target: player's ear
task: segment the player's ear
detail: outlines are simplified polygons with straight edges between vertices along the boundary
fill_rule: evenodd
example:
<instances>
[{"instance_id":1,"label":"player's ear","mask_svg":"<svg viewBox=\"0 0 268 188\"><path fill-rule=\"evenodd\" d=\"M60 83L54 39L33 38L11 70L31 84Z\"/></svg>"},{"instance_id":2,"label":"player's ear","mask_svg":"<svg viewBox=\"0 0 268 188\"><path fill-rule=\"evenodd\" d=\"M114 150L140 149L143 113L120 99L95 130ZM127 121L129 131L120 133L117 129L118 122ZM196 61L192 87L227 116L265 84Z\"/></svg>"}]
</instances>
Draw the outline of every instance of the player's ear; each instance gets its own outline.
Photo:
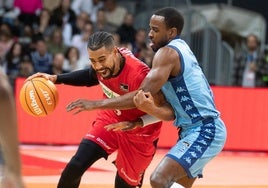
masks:
<instances>
[{"instance_id":1,"label":"player's ear","mask_svg":"<svg viewBox=\"0 0 268 188\"><path fill-rule=\"evenodd\" d=\"M118 50L116 46L114 46L112 51L114 54L118 53Z\"/></svg>"},{"instance_id":2,"label":"player's ear","mask_svg":"<svg viewBox=\"0 0 268 188\"><path fill-rule=\"evenodd\" d=\"M169 34L168 32L170 39L172 39L178 35L178 33L177 28L173 27L169 29Z\"/></svg>"}]
</instances>

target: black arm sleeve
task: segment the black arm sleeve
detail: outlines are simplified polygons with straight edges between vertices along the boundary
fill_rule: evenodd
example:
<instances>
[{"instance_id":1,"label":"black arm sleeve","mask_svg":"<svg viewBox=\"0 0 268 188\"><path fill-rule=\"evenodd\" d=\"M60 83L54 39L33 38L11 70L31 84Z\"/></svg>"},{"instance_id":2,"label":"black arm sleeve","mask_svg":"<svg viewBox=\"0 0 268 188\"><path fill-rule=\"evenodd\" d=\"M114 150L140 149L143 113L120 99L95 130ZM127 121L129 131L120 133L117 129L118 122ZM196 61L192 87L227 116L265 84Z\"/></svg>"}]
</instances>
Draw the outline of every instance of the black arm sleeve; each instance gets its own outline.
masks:
<instances>
[{"instance_id":1,"label":"black arm sleeve","mask_svg":"<svg viewBox=\"0 0 268 188\"><path fill-rule=\"evenodd\" d=\"M56 85L61 83L74 86L93 86L99 84L96 74L96 73L92 67L89 67L91 68L79 70L68 73L61 74L57 75Z\"/></svg>"}]
</instances>

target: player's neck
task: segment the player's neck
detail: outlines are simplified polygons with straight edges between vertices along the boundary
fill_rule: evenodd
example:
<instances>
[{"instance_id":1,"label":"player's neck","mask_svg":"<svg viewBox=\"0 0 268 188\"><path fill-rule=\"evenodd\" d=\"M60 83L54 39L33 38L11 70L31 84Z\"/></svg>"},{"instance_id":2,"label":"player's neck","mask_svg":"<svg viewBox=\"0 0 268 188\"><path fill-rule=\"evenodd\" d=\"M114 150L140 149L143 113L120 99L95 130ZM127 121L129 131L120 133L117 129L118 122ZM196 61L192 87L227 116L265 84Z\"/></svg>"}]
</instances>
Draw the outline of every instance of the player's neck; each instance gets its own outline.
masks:
<instances>
[{"instance_id":1,"label":"player's neck","mask_svg":"<svg viewBox=\"0 0 268 188\"><path fill-rule=\"evenodd\" d=\"M118 50L117 57L117 62L118 62L120 63L116 64L116 70L117 70L115 75L112 76L114 77L118 76L121 72L124 66L125 62L125 58Z\"/></svg>"}]
</instances>

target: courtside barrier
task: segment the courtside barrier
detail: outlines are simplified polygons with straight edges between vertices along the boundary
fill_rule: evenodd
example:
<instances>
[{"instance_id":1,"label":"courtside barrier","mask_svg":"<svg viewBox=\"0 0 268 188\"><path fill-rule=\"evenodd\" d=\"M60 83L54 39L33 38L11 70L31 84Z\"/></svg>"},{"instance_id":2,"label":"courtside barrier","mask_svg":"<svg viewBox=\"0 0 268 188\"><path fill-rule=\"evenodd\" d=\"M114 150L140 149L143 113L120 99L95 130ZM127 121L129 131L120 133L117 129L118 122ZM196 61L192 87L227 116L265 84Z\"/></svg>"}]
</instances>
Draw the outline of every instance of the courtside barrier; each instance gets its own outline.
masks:
<instances>
[{"instance_id":1,"label":"courtside barrier","mask_svg":"<svg viewBox=\"0 0 268 188\"><path fill-rule=\"evenodd\" d=\"M64 145L75 145L79 143L81 139L87 132L95 117L96 111L85 112L75 115L65 110L66 105L72 101L80 98L99 99L102 95L99 85L93 88L56 85L59 92L59 103L54 112L46 117L34 117L29 115L22 110L20 103L17 97L22 86L24 79L19 78L16 82L15 92L18 117L19 133L20 142L26 144L41 144ZM227 126L228 138L224 149L229 150L268 151L268 93L268 89L259 88L220 87L214 86L212 87L217 107L221 112L221 115ZM174 125L173 127L171 122L164 122L159 142L159 147L166 148L173 146L177 139L177 131Z\"/></svg>"}]
</instances>

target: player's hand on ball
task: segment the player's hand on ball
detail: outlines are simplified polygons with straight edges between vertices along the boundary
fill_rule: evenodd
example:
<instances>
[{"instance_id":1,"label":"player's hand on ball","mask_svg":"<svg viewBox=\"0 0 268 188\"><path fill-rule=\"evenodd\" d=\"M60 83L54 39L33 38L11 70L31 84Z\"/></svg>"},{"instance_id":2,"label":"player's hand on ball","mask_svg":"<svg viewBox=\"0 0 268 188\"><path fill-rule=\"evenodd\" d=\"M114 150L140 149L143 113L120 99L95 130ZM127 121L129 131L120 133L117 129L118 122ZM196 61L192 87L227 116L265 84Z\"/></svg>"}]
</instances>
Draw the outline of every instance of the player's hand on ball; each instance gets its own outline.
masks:
<instances>
[{"instance_id":1,"label":"player's hand on ball","mask_svg":"<svg viewBox=\"0 0 268 188\"><path fill-rule=\"evenodd\" d=\"M83 111L87 111L94 110L96 106L96 102L94 101L92 101L84 99L79 99L77 100L72 102L66 106L66 111L69 112L75 110L77 110L73 113L76 114L77 114Z\"/></svg>"},{"instance_id":2,"label":"player's hand on ball","mask_svg":"<svg viewBox=\"0 0 268 188\"><path fill-rule=\"evenodd\" d=\"M20 90L19 97L21 105L24 111L31 115L39 117L48 115L54 111L58 103L59 99L59 95L56 87L54 83L47 79L43 77L35 77L25 82Z\"/></svg>"},{"instance_id":3,"label":"player's hand on ball","mask_svg":"<svg viewBox=\"0 0 268 188\"><path fill-rule=\"evenodd\" d=\"M34 78L38 77L42 77L46 79L51 81L51 82L55 83L57 79L57 76L56 75L52 75L45 73L37 72L39 73L36 73L28 77L25 81L26 82L33 79Z\"/></svg>"}]
</instances>

